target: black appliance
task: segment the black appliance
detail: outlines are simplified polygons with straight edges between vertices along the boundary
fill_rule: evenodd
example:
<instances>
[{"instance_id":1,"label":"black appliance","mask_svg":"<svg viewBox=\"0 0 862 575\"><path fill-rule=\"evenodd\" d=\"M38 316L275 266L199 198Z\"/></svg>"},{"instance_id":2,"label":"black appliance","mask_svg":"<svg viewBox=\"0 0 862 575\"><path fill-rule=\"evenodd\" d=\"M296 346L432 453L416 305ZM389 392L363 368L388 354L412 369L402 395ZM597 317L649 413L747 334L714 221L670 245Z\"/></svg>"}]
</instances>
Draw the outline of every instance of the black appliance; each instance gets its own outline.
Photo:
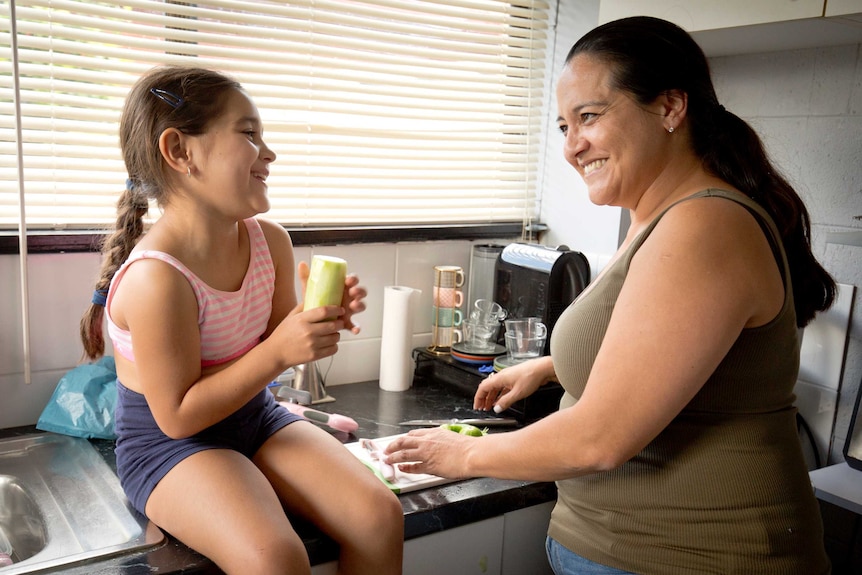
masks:
<instances>
[{"instance_id":1,"label":"black appliance","mask_svg":"<svg viewBox=\"0 0 862 575\"><path fill-rule=\"evenodd\" d=\"M566 245L555 248L534 244L513 243L505 247L498 258L495 269L494 300L508 311L507 318L540 317L548 330L548 337L545 346L545 355L549 354L551 333L559 316L586 286L590 280L590 264L582 253L570 250Z\"/></svg>"},{"instance_id":2,"label":"black appliance","mask_svg":"<svg viewBox=\"0 0 862 575\"><path fill-rule=\"evenodd\" d=\"M540 317L548 328L548 338L545 348L545 355L549 352L550 333L562 312L590 282L590 265L582 253L569 250L566 246L554 248L530 244L513 243L503 249L495 264L494 300L506 309L510 318ZM445 385L463 393L467 397L472 398L478 385L488 375L475 366L457 361L447 354L434 354L423 348L416 348L412 354L416 364L414 382L418 384ZM543 386L529 397L516 402L509 410L521 423L529 423L557 410L563 391L558 383L553 382Z\"/></svg>"}]
</instances>

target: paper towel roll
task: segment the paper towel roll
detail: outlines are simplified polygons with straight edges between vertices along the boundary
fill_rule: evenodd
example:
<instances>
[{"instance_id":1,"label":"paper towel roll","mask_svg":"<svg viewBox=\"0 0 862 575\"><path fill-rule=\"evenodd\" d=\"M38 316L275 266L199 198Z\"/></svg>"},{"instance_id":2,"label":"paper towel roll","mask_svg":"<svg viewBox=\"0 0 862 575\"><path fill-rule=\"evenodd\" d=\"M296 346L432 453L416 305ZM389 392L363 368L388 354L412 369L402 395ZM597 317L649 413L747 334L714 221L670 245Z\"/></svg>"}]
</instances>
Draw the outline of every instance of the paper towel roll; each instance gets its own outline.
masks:
<instances>
[{"instance_id":1,"label":"paper towel roll","mask_svg":"<svg viewBox=\"0 0 862 575\"><path fill-rule=\"evenodd\" d=\"M405 391L412 385L413 371L412 347L414 303L421 291L416 289L404 286L386 286L384 290L384 295L379 385L381 389L389 391Z\"/></svg>"}]
</instances>

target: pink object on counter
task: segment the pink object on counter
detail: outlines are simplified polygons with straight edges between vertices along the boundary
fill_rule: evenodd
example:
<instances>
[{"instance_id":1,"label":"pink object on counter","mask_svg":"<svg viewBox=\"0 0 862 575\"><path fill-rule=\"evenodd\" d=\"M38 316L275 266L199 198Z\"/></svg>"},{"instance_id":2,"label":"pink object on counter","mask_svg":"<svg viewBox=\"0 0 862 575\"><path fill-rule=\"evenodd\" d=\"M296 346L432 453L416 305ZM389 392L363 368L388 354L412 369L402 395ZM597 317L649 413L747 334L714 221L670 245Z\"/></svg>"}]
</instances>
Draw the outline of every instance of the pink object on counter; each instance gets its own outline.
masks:
<instances>
[{"instance_id":1,"label":"pink object on counter","mask_svg":"<svg viewBox=\"0 0 862 575\"><path fill-rule=\"evenodd\" d=\"M324 424L336 430L350 433L357 430L359 426L357 422L351 418L340 414L332 414L316 410L312 408L295 403L283 401L277 402L293 413L311 421Z\"/></svg>"}]
</instances>

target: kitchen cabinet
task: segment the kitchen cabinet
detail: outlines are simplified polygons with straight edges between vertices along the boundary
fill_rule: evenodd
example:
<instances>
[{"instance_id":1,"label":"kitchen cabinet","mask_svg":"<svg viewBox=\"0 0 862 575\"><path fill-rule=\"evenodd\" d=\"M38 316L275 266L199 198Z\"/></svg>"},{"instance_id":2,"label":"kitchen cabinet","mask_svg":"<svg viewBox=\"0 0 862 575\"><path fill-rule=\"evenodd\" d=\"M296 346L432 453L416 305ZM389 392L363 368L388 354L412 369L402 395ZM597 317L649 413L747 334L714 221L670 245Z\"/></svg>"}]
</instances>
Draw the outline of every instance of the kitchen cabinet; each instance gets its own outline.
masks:
<instances>
[{"instance_id":1,"label":"kitchen cabinet","mask_svg":"<svg viewBox=\"0 0 862 575\"><path fill-rule=\"evenodd\" d=\"M446 575L454 573L469 575L497 574L502 575L553 575L547 560L545 550L545 539L553 501L504 514L500 516L407 541L405 545L404 575Z\"/></svg>"},{"instance_id":2,"label":"kitchen cabinet","mask_svg":"<svg viewBox=\"0 0 862 575\"><path fill-rule=\"evenodd\" d=\"M405 541L403 571L404 575L446 575L454 573L466 575L553 575L545 555L545 538L553 502L548 502L469 524ZM312 575L335 575L337 565L334 561L312 567Z\"/></svg>"},{"instance_id":3,"label":"kitchen cabinet","mask_svg":"<svg viewBox=\"0 0 862 575\"><path fill-rule=\"evenodd\" d=\"M634 15L645 15L659 17L673 22L690 32L708 56L715 56L862 43L862 0L759 0L755 3L748 0L653 0L646 2L639 0L600 0L599 23Z\"/></svg>"},{"instance_id":4,"label":"kitchen cabinet","mask_svg":"<svg viewBox=\"0 0 862 575\"><path fill-rule=\"evenodd\" d=\"M550 516L555 503L554 501L510 512L505 514L502 556L502 575L554 575L548 563L545 548L545 543Z\"/></svg>"},{"instance_id":5,"label":"kitchen cabinet","mask_svg":"<svg viewBox=\"0 0 862 575\"><path fill-rule=\"evenodd\" d=\"M492 518L418 538L406 541L404 547L403 575L442 575L456 573L466 575L501 575L501 567L504 525L505 521L504 515Z\"/></svg>"},{"instance_id":6,"label":"kitchen cabinet","mask_svg":"<svg viewBox=\"0 0 862 575\"><path fill-rule=\"evenodd\" d=\"M404 555L403 570L404 575L440 575L456 573L466 575L502 575L501 566L504 524L505 520L503 515L406 541L404 545ZM312 567L312 575L335 575L337 565L335 561Z\"/></svg>"},{"instance_id":7,"label":"kitchen cabinet","mask_svg":"<svg viewBox=\"0 0 862 575\"><path fill-rule=\"evenodd\" d=\"M636 14L653 16L672 21L690 32L752 25L806 18L816 18L823 15L824 0L759 0L755 2L748 0L697 0L683 2L679 0L653 0L646 2L639 0L602 0L600 4L600 23Z\"/></svg>"},{"instance_id":8,"label":"kitchen cabinet","mask_svg":"<svg viewBox=\"0 0 862 575\"><path fill-rule=\"evenodd\" d=\"M859 15L862 10L862 1L858 0L826 0L825 13L826 17L834 16Z\"/></svg>"}]
</instances>

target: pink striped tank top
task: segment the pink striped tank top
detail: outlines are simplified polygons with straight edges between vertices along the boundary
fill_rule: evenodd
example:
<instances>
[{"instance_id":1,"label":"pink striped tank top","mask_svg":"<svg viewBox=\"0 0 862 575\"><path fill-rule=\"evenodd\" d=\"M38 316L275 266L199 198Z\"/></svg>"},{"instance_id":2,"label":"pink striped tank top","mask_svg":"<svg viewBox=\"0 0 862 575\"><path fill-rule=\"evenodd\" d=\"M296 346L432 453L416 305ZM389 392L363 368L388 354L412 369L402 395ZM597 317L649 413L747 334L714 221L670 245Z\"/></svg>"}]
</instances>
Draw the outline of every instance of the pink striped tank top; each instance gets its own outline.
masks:
<instances>
[{"instance_id":1,"label":"pink striped tank top","mask_svg":"<svg viewBox=\"0 0 862 575\"><path fill-rule=\"evenodd\" d=\"M109 308L114 290L131 264L142 259L158 259L174 267L186 277L195 292L199 310L198 319L201 341L201 365L206 366L219 364L239 357L258 344L266 329L271 314L275 280L274 268L267 242L259 223L255 218L244 220L249 235L251 255L248 269L239 290L232 292L219 291L206 284L177 259L164 252L147 250L136 253L123 264L112 280L109 292L107 309ZM116 326L107 312L108 330L115 352L133 362L134 358L131 333Z\"/></svg>"}]
</instances>

